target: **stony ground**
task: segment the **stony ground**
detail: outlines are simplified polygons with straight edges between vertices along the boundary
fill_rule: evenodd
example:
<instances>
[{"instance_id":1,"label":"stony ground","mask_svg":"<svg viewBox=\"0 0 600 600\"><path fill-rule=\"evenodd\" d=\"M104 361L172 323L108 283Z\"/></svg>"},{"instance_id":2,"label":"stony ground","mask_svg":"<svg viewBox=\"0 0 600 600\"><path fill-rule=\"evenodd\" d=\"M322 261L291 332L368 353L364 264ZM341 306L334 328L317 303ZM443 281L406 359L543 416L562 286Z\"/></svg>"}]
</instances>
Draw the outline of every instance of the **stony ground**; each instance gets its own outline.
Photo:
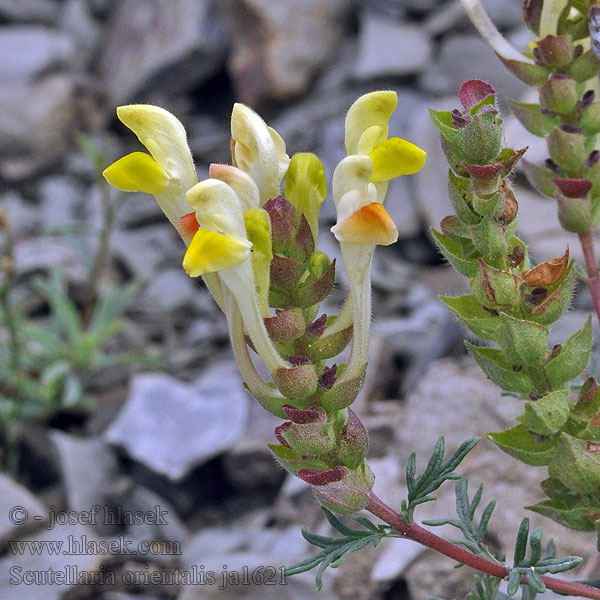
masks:
<instances>
[{"instance_id":1,"label":"stony ground","mask_svg":"<svg viewBox=\"0 0 600 600\"><path fill-rule=\"evenodd\" d=\"M428 166L416 176L395 181L385 204L401 230L398 244L377 253L374 265L375 314L369 377L357 406L371 433L371 463L379 495L397 506L403 496L403 467L411 449L424 457L442 433L452 448L468 437L507 426L520 409L514 399L500 396L463 354L464 333L436 299L437 293L459 294L465 283L441 262L426 232L451 211L446 196L445 166L436 134L428 122L427 107L452 109L460 82L477 76L496 86L507 117L506 144L519 148L530 143L533 159L545 151L508 116L506 98L521 98L525 88L507 73L470 25L456 0L0 0L0 131L0 205L15 231L18 286L31 311L43 318L44 307L28 286L32 276L65 264L74 299L85 293L85 270L76 241L93 251L95 233L102 223L96 171L74 142L76 132L86 132L101 145L112 134L111 160L139 147L114 117L115 105L131 102L156 103L174 112L186 125L201 178L209 163L229 160L228 116L234 101L250 103L287 141L288 152L311 151L319 154L329 176L343 154L343 118L357 95L378 88L396 89L400 101L389 130L428 151ZM306 486L276 468L266 448L276 423L243 392L227 340L226 323L206 291L181 271L182 246L151 198L137 194L119 198L106 281L138 281L141 289L128 310L128 325L115 343L118 348L141 349L162 362L162 371L129 367L109 370L93 384L98 409L86 419L59 418L51 423L27 424L18 482L2 474L0 483L0 600L69 598L119 600L238 598L418 600L431 595L462 598L473 574L404 541L356 554L336 571L327 572L323 592L315 593L313 572L270 587L256 578L244 586L226 577L239 573L286 566L314 552L298 532L301 523L323 534L328 530ZM541 471L521 466L484 441L464 466L474 486L485 483L485 498L498 498L497 514L490 528L490 545L510 549L523 506L538 501ZM538 199L518 175L521 233L540 259L560 255L569 239L559 231L553 204ZM14 539L60 541L83 539L158 543L150 553L100 552L93 544L70 555L18 553L7 544ZM105 574L105 585L14 585L10 580L13 566L33 572L66 567ZM55 523L55 514L67 510L86 515L96 505L124 512L166 510L165 522L130 525L103 513L92 523ZM530 36L521 24L519 0L489 0L486 4L497 24L516 45L524 49ZM216 573L216 584L190 586L149 582L150 575L168 573L177 567ZM555 537L560 554L592 554L594 540L543 522L547 536ZM584 289L556 335L558 340L581 325L591 305ZM453 486L447 486L438 503L422 508L421 519L453 514ZM335 218L331 203L323 205L320 247L333 257L338 253L327 230ZM15 505L28 509L28 525L13 525L7 516ZM56 235L64 227L84 226L84 235ZM341 273L334 301L344 298L345 284Z\"/></svg>"}]
</instances>

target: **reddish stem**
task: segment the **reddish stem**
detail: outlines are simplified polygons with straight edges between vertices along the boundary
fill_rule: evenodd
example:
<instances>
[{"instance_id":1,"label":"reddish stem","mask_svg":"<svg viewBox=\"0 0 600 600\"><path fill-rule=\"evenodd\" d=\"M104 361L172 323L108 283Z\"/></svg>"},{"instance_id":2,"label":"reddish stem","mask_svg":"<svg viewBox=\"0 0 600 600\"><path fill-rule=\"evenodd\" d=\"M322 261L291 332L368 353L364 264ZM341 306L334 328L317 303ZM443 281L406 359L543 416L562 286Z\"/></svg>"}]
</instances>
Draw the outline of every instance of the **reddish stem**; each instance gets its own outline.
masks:
<instances>
[{"instance_id":1,"label":"reddish stem","mask_svg":"<svg viewBox=\"0 0 600 600\"><path fill-rule=\"evenodd\" d=\"M579 234L580 241L584 256L588 278L587 283L592 296L598 320L600 321L600 274L599 274L594 251L592 229L583 234Z\"/></svg>"},{"instance_id":2,"label":"reddish stem","mask_svg":"<svg viewBox=\"0 0 600 600\"><path fill-rule=\"evenodd\" d=\"M386 504L371 491L366 509L373 514L391 526L405 537L432 549L470 567L498 578L503 579L508 575L508 569L504 566L474 554L462 547L443 539L415 523L410 523L404 520L400 514ZM600 600L600 589L590 587L577 583L562 580L547 576L540 576L542 580L548 589L570 595ZM527 584L524 575L521 582Z\"/></svg>"}]
</instances>

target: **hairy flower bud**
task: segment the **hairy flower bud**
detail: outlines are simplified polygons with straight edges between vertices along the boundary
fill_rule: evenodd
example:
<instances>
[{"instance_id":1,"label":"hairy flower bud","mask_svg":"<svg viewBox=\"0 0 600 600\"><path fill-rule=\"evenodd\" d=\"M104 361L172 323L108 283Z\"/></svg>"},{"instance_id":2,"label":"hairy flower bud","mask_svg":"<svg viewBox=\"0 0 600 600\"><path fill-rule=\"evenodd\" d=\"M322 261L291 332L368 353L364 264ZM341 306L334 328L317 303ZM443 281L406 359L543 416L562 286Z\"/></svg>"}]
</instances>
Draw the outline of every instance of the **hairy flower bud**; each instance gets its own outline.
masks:
<instances>
[{"instance_id":1,"label":"hairy flower bud","mask_svg":"<svg viewBox=\"0 0 600 600\"><path fill-rule=\"evenodd\" d=\"M302 336L306 329L305 321L301 310L297 308L291 308L286 310L282 310L278 312L272 317L268 317L264 319L265 325L271 339L276 342L290 342Z\"/></svg>"},{"instance_id":2,"label":"hairy flower bud","mask_svg":"<svg viewBox=\"0 0 600 600\"><path fill-rule=\"evenodd\" d=\"M327 422L325 413L322 410L317 416L316 420L305 423L298 423L292 422L284 429L278 431L287 445L303 456L310 457L319 457L332 452L336 444L336 438L333 423ZM309 414L303 416L310 419ZM298 418L298 414L293 415Z\"/></svg>"},{"instance_id":3,"label":"hairy flower bud","mask_svg":"<svg viewBox=\"0 0 600 600\"><path fill-rule=\"evenodd\" d=\"M470 287L477 298L486 307L496 309L502 307L508 307L516 305L520 298L520 288L522 284L521 279L509 272L500 270L490 266L483 259L479 259L479 269L477 275L471 280Z\"/></svg>"},{"instance_id":4,"label":"hairy flower bud","mask_svg":"<svg viewBox=\"0 0 600 600\"><path fill-rule=\"evenodd\" d=\"M559 220L563 228L574 233L584 233L592 226L592 202L589 192L592 186L590 181L583 179L564 178L562 179L556 178L553 180L557 187L556 198L558 202L558 214Z\"/></svg>"},{"instance_id":5,"label":"hairy flower bud","mask_svg":"<svg viewBox=\"0 0 600 600\"><path fill-rule=\"evenodd\" d=\"M368 496L375 478L364 461L359 468L352 470L341 466L322 472L307 470L298 470L298 476L312 485L317 498L322 505L330 510L343 514L351 514L365 508L368 502Z\"/></svg>"},{"instance_id":6,"label":"hairy flower bud","mask_svg":"<svg viewBox=\"0 0 600 600\"><path fill-rule=\"evenodd\" d=\"M571 63L573 56L573 49L569 37L562 35L558 36L548 35L537 42L537 48L541 62L547 66L554 70L559 70L565 68Z\"/></svg>"},{"instance_id":7,"label":"hairy flower bud","mask_svg":"<svg viewBox=\"0 0 600 600\"><path fill-rule=\"evenodd\" d=\"M579 120L579 125L587 136L600 133L600 101L597 102L593 102L583 108Z\"/></svg>"},{"instance_id":8,"label":"hairy flower bud","mask_svg":"<svg viewBox=\"0 0 600 600\"><path fill-rule=\"evenodd\" d=\"M306 260L315 251L315 244L310 225L302 213L282 196L268 200L264 205L264 209L268 212L271 221L272 235L272 245L273 253L286 257Z\"/></svg>"},{"instance_id":9,"label":"hairy flower bud","mask_svg":"<svg viewBox=\"0 0 600 600\"><path fill-rule=\"evenodd\" d=\"M539 94L541 106L556 114L568 114L577 106L578 96L575 80L566 74L556 74L549 78L539 89Z\"/></svg>"},{"instance_id":10,"label":"hairy flower bud","mask_svg":"<svg viewBox=\"0 0 600 600\"><path fill-rule=\"evenodd\" d=\"M494 164L478 165L463 163L471 177L471 183L474 193L480 196L486 196L492 194L498 190L500 179L504 169L503 164ZM492 214L488 212L482 213L476 209L479 214Z\"/></svg>"},{"instance_id":11,"label":"hairy flower bud","mask_svg":"<svg viewBox=\"0 0 600 600\"><path fill-rule=\"evenodd\" d=\"M337 454L340 462L352 469L358 467L366 457L368 449L368 437L367 432L363 424L356 414L348 407L348 421L341 432L338 450Z\"/></svg>"},{"instance_id":12,"label":"hairy flower bud","mask_svg":"<svg viewBox=\"0 0 600 600\"><path fill-rule=\"evenodd\" d=\"M553 161L562 168L568 171L574 171L580 168L590 152L586 150L585 139L580 130L571 129L564 126L560 128L554 128L547 137L547 142L548 150Z\"/></svg>"},{"instance_id":13,"label":"hairy flower bud","mask_svg":"<svg viewBox=\"0 0 600 600\"><path fill-rule=\"evenodd\" d=\"M329 390L322 392L319 403L323 408L329 412L346 408L353 403L364 383L366 368L365 363L359 374L349 379L337 383Z\"/></svg>"},{"instance_id":14,"label":"hairy flower bud","mask_svg":"<svg viewBox=\"0 0 600 600\"><path fill-rule=\"evenodd\" d=\"M274 373L273 378L277 387L282 394L293 402L301 404L316 391L318 378L313 363L300 364L291 368L280 368Z\"/></svg>"}]
</instances>

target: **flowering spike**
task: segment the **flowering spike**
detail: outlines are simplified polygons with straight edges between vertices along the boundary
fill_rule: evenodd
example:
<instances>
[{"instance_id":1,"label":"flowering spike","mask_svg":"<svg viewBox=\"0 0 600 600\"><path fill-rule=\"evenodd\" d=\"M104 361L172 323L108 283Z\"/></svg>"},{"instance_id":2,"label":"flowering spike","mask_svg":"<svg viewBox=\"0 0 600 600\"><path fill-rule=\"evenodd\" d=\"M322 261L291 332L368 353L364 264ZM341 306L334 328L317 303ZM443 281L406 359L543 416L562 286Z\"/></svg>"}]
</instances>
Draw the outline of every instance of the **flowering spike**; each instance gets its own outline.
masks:
<instances>
[{"instance_id":1,"label":"flowering spike","mask_svg":"<svg viewBox=\"0 0 600 600\"><path fill-rule=\"evenodd\" d=\"M553 178L552 180L563 195L569 198L576 198L585 197L592 188L592 182L586 179L568 178Z\"/></svg>"},{"instance_id":2,"label":"flowering spike","mask_svg":"<svg viewBox=\"0 0 600 600\"><path fill-rule=\"evenodd\" d=\"M273 252L278 255L305 260L314 252L315 244L311 229L305 216L294 206L282 196L278 196L266 202L264 208L268 213L271 221Z\"/></svg>"},{"instance_id":3,"label":"flowering spike","mask_svg":"<svg viewBox=\"0 0 600 600\"><path fill-rule=\"evenodd\" d=\"M310 324L307 329L312 336L319 337L322 335L325 330L326 323L327 319L327 314L323 314Z\"/></svg>"},{"instance_id":4,"label":"flowering spike","mask_svg":"<svg viewBox=\"0 0 600 600\"><path fill-rule=\"evenodd\" d=\"M313 485L313 489L320 503L330 510L344 514L351 514L366 507L368 500L368 496L374 481L374 477L364 461L357 469L353 470L339 466L329 471L319 472L298 472L299 476Z\"/></svg>"},{"instance_id":5,"label":"flowering spike","mask_svg":"<svg viewBox=\"0 0 600 600\"><path fill-rule=\"evenodd\" d=\"M296 365L291 368L280 368L273 374L273 378L278 388L283 395L295 403L304 404L307 398L313 394L317 388L317 377L313 363Z\"/></svg>"},{"instance_id":6,"label":"flowering spike","mask_svg":"<svg viewBox=\"0 0 600 600\"><path fill-rule=\"evenodd\" d=\"M285 430L286 432L292 424L289 420L276 427L274 431L275 435L277 439L280 443L288 448L292 448L289 444L285 439L284 434Z\"/></svg>"},{"instance_id":7,"label":"flowering spike","mask_svg":"<svg viewBox=\"0 0 600 600\"><path fill-rule=\"evenodd\" d=\"M537 42L537 49L541 60L543 64L555 70L559 70L569 66L573 58L573 47L568 37L563 35L559 36L552 35L548 35Z\"/></svg>"},{"instance_id":8,"label":"flowering spike","mask_svg":"<svg viewBox=\"0 0 600 600\"><path fill-rule=\"evenodd\" d=\"M340 440L340 448L338 454L340 461L351 469L356 468L361 464L367 455L368 447L368 437L367 432L363 424L356 414L348 407L348 419L342 430Z\"/></svg>"}]
</instances>

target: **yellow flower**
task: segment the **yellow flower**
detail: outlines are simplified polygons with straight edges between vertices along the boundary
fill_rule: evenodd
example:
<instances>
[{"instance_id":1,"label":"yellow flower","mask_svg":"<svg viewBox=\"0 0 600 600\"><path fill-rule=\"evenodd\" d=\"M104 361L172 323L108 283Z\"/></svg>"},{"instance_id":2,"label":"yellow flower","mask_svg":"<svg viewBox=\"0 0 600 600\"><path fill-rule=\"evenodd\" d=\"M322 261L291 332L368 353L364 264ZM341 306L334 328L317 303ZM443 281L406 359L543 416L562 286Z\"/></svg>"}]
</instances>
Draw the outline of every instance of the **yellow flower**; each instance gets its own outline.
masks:
<instances>
[{"instance_id":1,"label":"yellow flower","mask_svg":"<svg viewBox=\"0 0 600 600\"><path fill-rule=\"evenodd\" d=\"M196 211L196 219L200 227L191 241L183 260L183 268L192 277L217 271L223 287L227 315L229 320L233 317L230 311L234 304L241 313L244 326L256 351L271 372L275 372L280 368L288 368L292 366L281 358L272 343L265 328L257 291L252 261L250 261L252 244L248 238L241 200L231 186L219 179L208 179L194 185L186 194L187 203ZM228 296L233 296L234 303L228 302Z\"/></svg>"},{"instance_id":2,"label":"yellow flower","mask_svg":"<svg viewBox=\"0 0 600 600\"><path fill-rule=\"evenodd\" d=\"M244 223L243 213L240 201L234 190L224 182L216 179L209 179L198 183L189 190L186 195L187 202L196 212L196 219L200 227L191 241L183 260L183 269L194 278L205 273L229 268L245 261L250 255L251 244L247 238Z\"/></svg>"},{"instance_id":3,"label":"yellow flower","mask_svg":"<svg viewBox=\"0 0 600 600\"><path fill-rule=\"evenodd\" d=\"M334 197L337 213L337 224L331 229L338 241L351 244L378 245L388 245L397 241L397 230L391 218L382 206L367 206L375 202L383 203L387 192L388 182L393 178L418 172L425 163L426 153L416 145L397 137L388 138L388 122L397 104L397 94L392 91L378 91L361 96L349 109L345 122L345 145L349 156L337 166L333 181Z\"/></svg>"},{"instance_id":4,"label":"yellow flower","mask_svg":"<svg viewBox=\"0 0 600 600\"><path fill-rule=\"evenodd\" d=\"M149 153L134 152L118 160L104 170L103 175L111 185L124 191L138 191L152 194L171 223L179 232L178 221L190 211L185 199L185 192L197 182L197 176L184 127L171 113L157 106L139 104L117 107L117 116L127 127L133 131Z\"/></svg>"},{"instance_id":5,"label":"yellow flower","mask_svg":"<svg viewBox=\"0 0 600 600\"><path fill-rule=\"evenodd\" d=\"M345 122L345 145L348 156L339 163L334 172L333 181L333 198L337 214L337 223L331 230L340 244L340 248L350 287L349 310L343 310L337 327L353 324L353 340L350 358L345 370L338 380L338 384L357 376L363 371L366 363L369 342L371 311L370 266L375 245L389 245L397 240L398 230L383 205L389 182L394 177L416 173L423 167L427 154L415 145L400 138L388 138L388 122L397 104L396 92L390 91L378 91L361 96L349 109Z\"/></svg>"}]
</instances>

